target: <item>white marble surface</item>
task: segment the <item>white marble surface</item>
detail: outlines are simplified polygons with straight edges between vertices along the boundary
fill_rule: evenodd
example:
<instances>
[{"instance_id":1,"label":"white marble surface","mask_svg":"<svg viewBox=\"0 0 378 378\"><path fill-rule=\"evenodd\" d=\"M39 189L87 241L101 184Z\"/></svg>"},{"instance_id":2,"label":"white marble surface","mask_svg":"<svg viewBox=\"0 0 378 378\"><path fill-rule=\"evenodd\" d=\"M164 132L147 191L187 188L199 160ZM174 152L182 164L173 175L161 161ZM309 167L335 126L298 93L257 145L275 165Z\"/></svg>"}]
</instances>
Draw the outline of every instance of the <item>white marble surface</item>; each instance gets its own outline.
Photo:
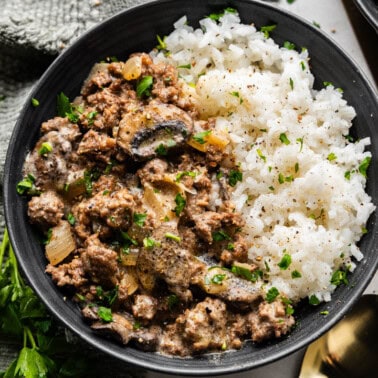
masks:
<instances>
[{"instance_id":1,"label":"white marble surface","mask_svg":"<svg viewBox=\"0 0 378 378\"><path fill-rule=\"evenodd\" d=\"M285 0L278 1L269 1L275 5L281 7L311 22L315 22L320 24L322 30L326 32L355 62L377 90L378 74L376 70L378 38L375 32L357 10L352 0L296 0L291 5ZM305 350L301 350L288 357L266 366L246 372L236 374L221 376L227 378L294 378L298 377L301 363ZM374 293L378 294L378 273L377 273L364 293ZM150 372L146 377L153 378L160 378L167 377L167 375Z\"/></svg>"}]
</instances>

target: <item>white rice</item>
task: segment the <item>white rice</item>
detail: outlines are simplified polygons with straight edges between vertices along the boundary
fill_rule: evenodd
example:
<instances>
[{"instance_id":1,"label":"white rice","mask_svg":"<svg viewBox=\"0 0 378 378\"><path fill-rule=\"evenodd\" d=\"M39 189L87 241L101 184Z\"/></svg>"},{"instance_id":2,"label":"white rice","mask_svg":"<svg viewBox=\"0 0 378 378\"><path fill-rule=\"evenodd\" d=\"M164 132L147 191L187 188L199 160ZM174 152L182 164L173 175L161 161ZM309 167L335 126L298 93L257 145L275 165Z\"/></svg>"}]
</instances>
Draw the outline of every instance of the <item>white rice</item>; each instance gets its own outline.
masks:
<instances>
[{"instance_id":1,"label":"white rice","mask_svg":"<svg viewBox=\"0 0 378 378\"><path fill-rule=\"evenodd\" d=\"M195 30L187 25L185 16L175 23L175 29L165 40L169 54L156 53L156 61L167 61L176 66L191 64L191 68L180 68L179 72L187 83L196 84L191 94L196 96L201 118L216 117L216 130L228 133L234 153L243 173L243 180L235 188L231 198L245 218L247 239L250 244L249 257L259 264L263 272L269 267L269 282L264 288L276 287L281 293L294 301L314 295L320 300L329 301L335 288L330 282L333 272L341 267L348 266L351 271L363 256L356 244L362 236L366 222L375 208L365 190L366 178L357 171L362 161L371 154L363 149L371 143L368 137L353 144L346 139L356 111L343 100L341 91L330 85L319 91L313 89L314 78L309 69L308 51L304 48L301 53L278 46L272 39L267 38L252 25L242 25L237 14L226 13L218 23L206 18L200 22L201 28ZM280 269L278 265L284 254L291 254L292 262L287 270ZM301 278L291 278L294 270L300 272ZM280 141L283 133L291 143L287 144ZM344 176L351 171L350 180Z\"/></svg>"}]
</instances>

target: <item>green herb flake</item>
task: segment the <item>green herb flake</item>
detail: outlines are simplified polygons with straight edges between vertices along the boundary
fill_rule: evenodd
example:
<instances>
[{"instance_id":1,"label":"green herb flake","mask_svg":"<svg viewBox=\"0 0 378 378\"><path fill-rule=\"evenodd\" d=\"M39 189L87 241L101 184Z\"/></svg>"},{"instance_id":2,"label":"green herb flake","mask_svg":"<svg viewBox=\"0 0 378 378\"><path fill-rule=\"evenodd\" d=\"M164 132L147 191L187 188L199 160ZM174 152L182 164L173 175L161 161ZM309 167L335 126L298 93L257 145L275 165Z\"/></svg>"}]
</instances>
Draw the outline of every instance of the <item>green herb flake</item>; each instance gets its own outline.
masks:
<instances>
[{"instance_id":1,"label":"green herb flake","mask_svg":"<svg viewBox=\"0 0 378 378\"><path fill-rule=\"evenodd\" d=\"M67 217L67 221L71 224L70 225L74 226L76 221L76 220L73 214L72 213L68 213Z\"/></svg>"},{"instance_id":2,"label":"green herb flake","mask_svg":"<svg viewBox=\"0 0 378 378\"><path fill-rule=\"evenodd\" d=\"M350 180L351 176L351 171L347 171L344 173L344 177L348 180Z\"/></svg>"},{"instance_id":3,"label":"green herb flake","mask_svg":"<svg viewBox=\"0 0 378 378\"><path fill-rule=\"evenodd\" d=\"M266 296L266 300L268 303L272 303L277 297L279 294L279 292L277 288L275 287L271 287L268 291Z\"/></svg>"},{"instance_id":4,"label":"green herb flake","mask_svg":"<svg viewBox=\"0 0 378 378\"><path fill-rule=\"evenodd\" d=\"M342 284L348 285L347 272L345 271L340 270L336 270L332 275L332 276L330 281L332 285L338 286Z\"/></svg>"},{"instance_id":5,"label":"green herb flake","mask_svg":"<svg viewBox=\"0 0 378 378\"><path fill-rule=\"evenodd\" d=\"M32 98L31 101L31 103L33 107L38 107L40 104L39 100L35 98Z\"/></svg>"},{"instance_id":6,"label":"green herb flake","mask_svg":"<svg viewBox=\"0 0 378 378\"><path fill-rule=\"evenodd\" d=\"M111 309L103 306L100 306L98 309L97 313L99 317L103 322L108 323L113 321L112 313Z\"/></svg>"},{"instance_id":7,"label":"green herb flake","mask_svg":"<svg viewBox=\"0 0 378 378\"><path fill-rule=\"evenodd\" d=\"M213 242L214 241L218 242L220 241L227 240L231 240L231 237L225 232L221 230L219 230L212 233Z\"/></svg>"},{"instance_id":8,"label":"green herb flake","mask_svg":"<svg viewBox=\"0 0 378 378\"><path fill-rule=\"evenodd\" d=\"M358 170L362 176L367 177L367 170L371 161L371 157L370 156L366 156L368 157L365 157L359 166Z\"/></svg>"},{"instance_id":9,"label":"green herb flake","mask_svg":"<svg viewBox=\"0 0 378 378\"><path fill-rule=\"evenodd\" d=\"M142 324L137 320L135 320L133 326L133 330L139 330L142 326Z\"/></svg>"},{"instance_id":10,"label":"green herb flake","mask_svg":"<svg viewBox=\"0 0 378 378\"><path fill-rule=\"evenodd\" d=\"M303 71L305 71L306 67L305 63L302 61L301 60L300 64Z\"/></svg>"},{"instance_id":11,"label":"green herb flake","mask_svg":"<svg viewBox=\"0 0 378 378\"><path fill-rule=\"evenodd\" d=\"M292 4L296 1L294 0L287 0L288 5L289 4Z\"/></svg>"},{"instance_id":12,"label":"green herb flake","mask_svg":"<svg viewBox=\"0 0 378 378\"><path fill-rule=\"evenodd\" d=\"M41 145L40 149L38 150L38 154L42 156L44 156L46 155L53 150L51 143L47 142L43 142Z\"/></svg>"},{"instance_id":13,"label":"green herb flake","mask_svg":"<svg viewBox=\"0 0 378 378\"><path fill-rule=\"evenodd\" d=\"M180 181L183 177L188 176L194 178L197 176L197 173L193 171L185 171L178 173L176 176L175 180L176 182L180 182Z\"/></svg>"},{"instance_id":14,"label":"green herb flake","mask_svg":"<svg viewBox=\"0 0 378 378\"><path fill-rule=\"evenodd\" d=\"M328 161L332 161L337 159L337 155L336 157L335 153L332 152L328 154L327 159Z\"/></svg>"},{"instance_id":15,"label":"green herb flake","mask_svg":"<svg viewBox=\"0 0 378 378\"><path fill-rule=\"evenodd\" d=\"M179 193L178 193L175 198L176 207L173 210L174 213L175 211L176 216L180 216L186 204L186 201L184 197Z\"/></svg>"},{"instance_id":16,"label":"green herb flake","mask_svg":"<svg viewBox=\"0 0 378 378\"><path fill-rule=\"evenodd\" d=\"M155 153L156 151L157 155L162 156L166 156L168 153L166 146L163 145L165 144L159 144L159 146L155 149Z\"/></svg>"},{"instance_id":17,"label":"green herb flake","mask_svg":"<svg viewBox=\"0 0 378 378\"><path fill-rule=\"evenodd\" d=\"M332 82L327 81L323 81L323 85L326 87L330 86L334 86Z\"/></svg>"},{"instance_id":18,"label":"green herb flake","mask_svg":"<svg viewBox=\"0 0 378 378\"><path fill-rule=\"evenodd\" d=\"M294 167L295 173L298 173L299 169L299 163L297 162Z\"/></svg>"},{"instance_id":19,"label":"green herb flake","mask_svg":"<svg viewBox=\"0 0 378 378\"><path fill-rule=\"evenodd\" d=\"M205 130L207 131L199 132L193 135L193 140L200 144L205 144L206 142L205 138L209 136L210 135L212 131L210 130Z\"/></svg>"},{"instance_id":20,"label":"green herb flake","mask_svg":"<svg viewBox=\"0 0 378 378\"><path fill-rule=\"evenodd\" d=\"M34 176L30 174L28 174L24 179L18 182L16 188L17 193L21 195L27 193L33 188L35 180Z\"/></svg>"},{"instance_id":21,"label":"green herb flake","mask_svg":"<svg viewBox=\"0 0 378 378\"><path fill-rule=\"evenodd\" d=\"M261 150L262 149L257 149L256 152L260 159L261 158L265 163L266 161L266 156L264 155L263 154Z\"/></svg>"},{"instance_id":22,"label":"green herb flake","mask_svg":"<svg viewBox=\"0 0 378 378\"><path fill-rule=\"evenodd\" d=\"M267 261L264 261L265 268L268 273L270 272L270 267Z\"/></svg>"},{"instance_id":23,"label":"green herb flake","mask_svg":"<svg viewBox=\"0 0 378 378\"><path fill-rule=\"evenodd\" d=\"M226 7L224 11L217 13L212 13L207 17L214 21L219 21L221 17L222 17L226 14L224 13L230 13L234 14L238 11L235 9L230 7Z\"/></svg>"},{"instance_id":24,"label":"green herb flake","mask_svg":"<svg viewBox=\"0 0 378 378\"><path fill-rule=\"evenodd\" d=\"M137 83L136 90L137 96L140 98L144 97L148 97L151 96L151 91L153 84L153 77L151 76L145 76Z\"/></svg>"},{"instance_id":25,"label":"green herb flake","mask_svg":"<svg viewBox=\"0 0 378 378\"><path fill-rule=\"evenodd\" d=\"M283 47L289 50L294 50L296 46L295 45L294 43L287 41L285 41L283 45Z\"/></svg>"},{"instance_id":26,"label":"green herb flake","mask_svg":"<svg viewBox=\"0 0 378 378\"><path fill-rule=\"evenodd\" d=\"M178 236L169 232L168 232L163 236L168 239L173 240L179 243L181 242L181 237Z\"/></svg>"},{"instance_id":27,"label":"green herb flake","mask_svg":"<svg viewBox=\"0 0 378 378\"><path fill-rule=\"evenodd\" d=\"M228 244L226 248L226 249L230 251L234 251L235 250L235 246L234 243L228 243Z\"/></svg>"},{"instance_id":28,"label":"green herb flake","mask_svg":"<svg viewBox=\"0 0 378 378\"><path fill-rule=\"evenodd\" d=\"M277 264L281 270L287 270L290 265L292 261L291 256L289 254L285 253L282 258L280 262Z\"/></svg>"},{"instance_id":29,"label":"green herb flake","mask_svg":"<svg viewBox=\"0 0 378 378\"><path fill-rule=\"evenodd\" d=\"M222 284L223 280L228 276L225 274L215 274L211 279L211 283L218 285Z\"/></svg>"},{"instance_id":30,"label":"green herb flake","mask_svg":"<svg viewBox=\"0 0 378 378\"><path fill-rule=\"evenodd\" d=\"M150 249L154 247L159 245L161 243L157 243L154 239L150 237L147 237L143 239L143 246L148 249Z\"/></svg>"},{"instance_id":31,"label":"green herb flake","mask_svg":"<svg viewBox=\"0 0 378 378\"><path fill-rule=\"evenodd\" d=\"M145 213L134 213L133 216L133 222L140 227L143 227L145 223L147 216L147 214Z\"/></svg>"},{"instance_id":32,"label":"green herb flake","mask_svg":"<svg viewBox=\"0 0 378 378\"><path fill-rule=\"evenodd\" d=\"M270 32L271 32L276 29L277 25L267 25L262 27L261 26L260 31L263 32L265 38L269 38L270 34Z\"/></svg>"},{"instance_id":33,"label":"green herb flake","mask_svg":"<svg viewBox=\"0 0 378 378\"><path fill-rule=\"evenodd\" d=\"M285 133L281 133L279 137L279 138L282 143L286 145L290 144L290 140L288 139L286 134Z\"/></svg>"},{"instance_id":34,"label":"green herb flake","mask_svg":"<svg viewBox=\"0 0 378 378\"><path fill-rule=\"evenodd\" d=\"M321 27L321 26L318 22L314 21L313 20L313 25L320 29Z\"/></svg>"},{"instance_id":35,"label":"green herb flake","mask_svg":"<svg viewBox=\"0 0 378 378\"><path fill-rule=\"evenodd\" d=\"M309 304L313 305L314 306L318 305L320 304L320 300L318 299L316 295L311 295L309 298Z\"/></svg>"},{"instance_id":36,"label":"green herb flake","mask_svg":"<svg viewBox=\"0 0 378 378\"><path fill-rule=\"evenodd\" d=\"M243 175L241 171L237 170L230 170L228 178L228 181L229 185L233 187L236 186L237 182L241 182L243 179Z\"/></svg>"},{"instance_id":37,"label":"green herb flake","mask_svg":"<svg viewBox=\"0 0 378 378\"><path fill-rule=\"evenodd\" d=\"M262 278L263 274L264 273L260 270L256 270L252 271L250 269L243 267L234 265L231 269L231 272L238 276L240 276L247 280L252 282L256 282L259 278Z\"/></svg>"},{"instance_id":38,"label":"green herb flake","mask_svg":"<svg viewBox=\"0 0 378 378\"><path fill-rule=\"evenodd\" d=\"M299 152L301 152L303 148L303 140L304 142L303 138L298 138L297 137L296 142L300 144L300 148Z\"/></svg>"},{"instance_id":39,"label":"green herb flake","mask_svg":"<svg viewBox=\"0 0 378 378\"><path fill-rule=\"evenodd\" d=\"M48 245L50 243L52 235L52 228L51 228L47 230L46 236L43 242L44 245Z\"/></svg>"},{"instance_id":40,"label":"green herb flake","mask_svg":"<svg viewBox=\"0 0 378 378\"><path fill-rule=\"evenodd\" d=\"M189 63L190 64L186 64L177 66L177 68L191 69L189 68L191 68L191 64Z\"/></svg>"},{"instance_id":41,"label":"green herb flake","mask_svg":"<svg viewBox=\"0 0 378 378\"><path fill-rule=\"evenodd\" d=\"M285 182L285 178L283 174L281 173L279 173L278 177L278 181L281 185L282 184Z\"/></svg>"},{"instance_id":42,"label":"green herb flake","mask_svg":"<svg viewBox=\"0 0 378 378\"><path fill-rule=\"evenodd\" d=\"M156 36L158 43L159 44L155 47L159 50L166 50L167 48L166 41L165 43L166 37L165 35L162 39L159 35Z\"/></svg>"},{"instance_id":43,"label":"green herb flake","mask_svg":"<svg viewBox=\"0 0 378 378\"><path fill-rule=\"evenodd\" d=\"M321 311L320 314L321 315L328 315L329 313L329 311L327 310L323 310L325 311Z\"/></svg>"},{"instance_id":44,"label":"green herb flake","mask_svg":"<svg viewBox=\"0 0 378 378\"><path fill-rule=\"evenodd\" d=\"M300 272L297 270L295 270L291 272L291 275L292 279L301 278L302 276Z\"/></svg>"},{"instance_id":45,"label":"green herb flake","mask_svg":"<svg viewBox=\"0 0 378 378\"><path fill-rule=\"evenodd\" d=\"M126 232L122 231L120 233L123 240L130 245L138 246L138 242L136 240L129 236L130 235Z\"/></svg>"},{"instance_id":46,"label":"green herb flake","mask_svg":"<svg viewBox=\"0 0 378 378\"><path fill-rule=\"evenodd\" d=\"M88 124L89 126L93 125L95 118L98 113L97 111L91 111L93 112L89 112L86 116L87 121L88 119Z\"/></svg>"},{"instance_id":47,"label":"green herb flake","mask_svg":"<svg viewBox=\"0 0 378 378\"><path fill-rule=\"evenodd\" d=\"M294 88L294 82L292 78L290 76L289 81L289 82L291 90L295 89Z\"/></svg>"}]
</instances>

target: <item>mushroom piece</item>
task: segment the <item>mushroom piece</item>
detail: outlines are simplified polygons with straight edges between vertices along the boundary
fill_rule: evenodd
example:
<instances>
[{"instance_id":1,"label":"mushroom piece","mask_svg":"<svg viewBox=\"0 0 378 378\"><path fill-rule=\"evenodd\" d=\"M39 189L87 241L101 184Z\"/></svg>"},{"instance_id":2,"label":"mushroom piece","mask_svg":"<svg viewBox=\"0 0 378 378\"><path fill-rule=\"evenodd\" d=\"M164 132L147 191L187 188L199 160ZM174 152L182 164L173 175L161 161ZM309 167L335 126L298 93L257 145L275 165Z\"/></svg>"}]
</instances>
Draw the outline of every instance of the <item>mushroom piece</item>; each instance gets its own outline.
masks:
<instances>
[{"instance_id":1,"label":"mushroom piece","mask_svg":"<svg viewBox=\"0 0 378 378\"><path fill-rule=\"evenodd\" d=\"M134 112L127 113L120 122L118 127L115 131L118 145L135 160L141 161L168 154L171 150L176 149L185 144L192 132L193 126L193 120L186 112L174 105L160 103L152 100L151 103Z\"/></svg>"}]
</instances>

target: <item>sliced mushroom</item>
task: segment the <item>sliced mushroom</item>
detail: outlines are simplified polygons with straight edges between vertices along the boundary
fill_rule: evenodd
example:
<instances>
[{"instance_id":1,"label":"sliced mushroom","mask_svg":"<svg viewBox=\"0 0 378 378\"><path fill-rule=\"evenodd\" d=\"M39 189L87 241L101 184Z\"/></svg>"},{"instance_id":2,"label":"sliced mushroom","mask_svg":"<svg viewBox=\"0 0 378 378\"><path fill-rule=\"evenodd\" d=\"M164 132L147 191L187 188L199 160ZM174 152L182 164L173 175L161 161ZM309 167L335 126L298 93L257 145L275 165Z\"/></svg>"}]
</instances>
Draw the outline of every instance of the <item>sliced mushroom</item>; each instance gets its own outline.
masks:
<instances>
[{"instance_id":1,"label":"sliced mushroom","mask_svg":"<svg viewBox=\"0 0 378 378\"><path fill-rule=\"evenodd\" d=\"M165 104L153 101L150 104L135 112L127 113L120 122L116 137L118 145L135 160L142 161L158 156L165 155L172 149L176 149L185 144L192 132L193 126L193 120L188 114L179 108L171 104Z\"/></svg>"}]
</instances>

